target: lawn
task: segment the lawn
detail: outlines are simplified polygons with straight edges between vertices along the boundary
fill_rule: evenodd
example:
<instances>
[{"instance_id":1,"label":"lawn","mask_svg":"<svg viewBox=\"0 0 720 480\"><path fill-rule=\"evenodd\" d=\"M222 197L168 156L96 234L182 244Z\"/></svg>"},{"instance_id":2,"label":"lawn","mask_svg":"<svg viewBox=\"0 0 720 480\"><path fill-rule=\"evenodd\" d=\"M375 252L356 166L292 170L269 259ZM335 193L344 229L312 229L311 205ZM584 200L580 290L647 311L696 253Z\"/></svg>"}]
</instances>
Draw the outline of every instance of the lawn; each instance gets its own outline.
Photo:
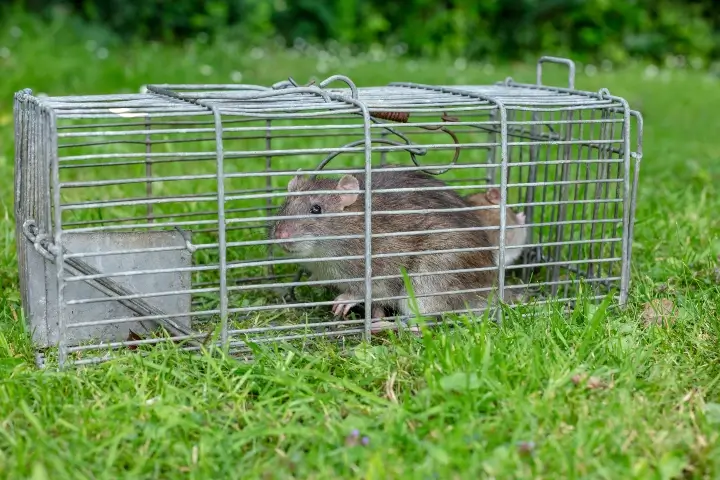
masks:
<instances>
[{"instance_id":1,"label":"lawn","mask_svg":"<svg viewBox=\"0 0 720 480\"><path fill-rule=\"evenodd\" d=\"M199 41L180 48L115 44L98 32L74 33L64 24L40 26L17 17L0 30L0 175L8 180L0 198L0 377L0 475L4 478L478 478L717 478L720 474L720 348L720 261L720 202L719 79L689 67L582 68L577 77L577 88L595 91L603 87L626 99L645 116L644 157L640 179L629 307L623 312L594 307L581 300L572 313L550 308L544 315L514 316L500 326L481 322L419 338L406 336L373 342L372 346L343 351L331 346L306 350L261 348L251 364L211 355L189 355L167 347L144 358L124 358L93 367L59 372L36 370L19 308L11 181L13 165L12 94L23 87L52 95L134 92L146 83L222 83L239 81L267 85L291 76L300 82L340 72L361 85L379 85L392 81L446 84L491 83L509 76L524 82L534 81L534 64L480 65L458 61L412 61L376 53L356 58L320 51L292 52L227 45L212 47ZM671 302L677 309L659 326L644 310L655 298ZM548 70L546 84L563 84L563 72Z\"/></svg>"}]
</instances>

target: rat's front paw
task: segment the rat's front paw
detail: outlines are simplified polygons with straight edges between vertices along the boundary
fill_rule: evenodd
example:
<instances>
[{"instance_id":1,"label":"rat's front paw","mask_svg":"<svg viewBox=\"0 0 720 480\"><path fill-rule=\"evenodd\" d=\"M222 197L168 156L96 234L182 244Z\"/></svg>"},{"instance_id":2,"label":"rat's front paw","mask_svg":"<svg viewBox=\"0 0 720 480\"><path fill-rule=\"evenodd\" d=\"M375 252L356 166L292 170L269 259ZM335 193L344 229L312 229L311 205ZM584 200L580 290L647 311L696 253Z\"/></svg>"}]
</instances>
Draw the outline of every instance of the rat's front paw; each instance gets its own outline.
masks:
<instances>
[{"instance_id":1,"label":"rat's front paw","mask_svg":"<svg viewBox=\"0 0 720 480\"><path fill-rule=\"evenodd\" d=\"M335 298L332 310L332 313L336 316L342 315L343 317L347 315L352 307L358 304L358 302L354 300L352 295L344 293Z\"/></svg>"}]
</instances>

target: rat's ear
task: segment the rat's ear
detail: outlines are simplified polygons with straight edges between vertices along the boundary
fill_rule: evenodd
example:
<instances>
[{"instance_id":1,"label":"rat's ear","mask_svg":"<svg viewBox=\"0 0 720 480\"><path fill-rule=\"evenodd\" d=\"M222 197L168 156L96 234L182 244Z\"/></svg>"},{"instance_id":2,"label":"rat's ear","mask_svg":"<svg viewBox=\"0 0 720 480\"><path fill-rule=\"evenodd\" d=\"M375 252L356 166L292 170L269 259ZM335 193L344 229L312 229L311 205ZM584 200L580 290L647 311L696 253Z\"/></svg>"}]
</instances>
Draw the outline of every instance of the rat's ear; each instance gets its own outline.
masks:
<instances>
[{"instance_id":1,"label":"rat's ear","mask_svg":"<svg viewBox=\"0 0 720 480\"><path fill-rule=\"evenodd\" d=\"M302 169L298 169L297 171L297 175L291 179L288 185L288 191L290 192L294 192L299 190L300 184L304 182L305 178L305 176L301 174Z\"/></svg>"},{"instance_id":2,"label":"rat's ear","mask_svg":"<svg viewBox=\"0 0 720 480\"><path fill-rule=\"evenodd\" d=\"M299 175L297 175L291 179L288 185L288 192L293 192L298 191L301 183L303 183L304 179Z\"/></svg>"},{"instance_id":3,"label":"rat's ear","mask_svg":"<svg viewBox=\"0 0 720 480\"><path fill-rule=\"evenodd\" d=\"M341 191L346 190L359 190L359 183L357 179L351 175L344 175L339 181L336 189ZM339 195L340 199L340 204L343 209L349 206L354 203L357 199L359 195L356 193L342 193Z\"/></svg>"},{"instance_id":4,"label":"rat's ear","mask_svg":"<svg viewBox=\"0 0 720 480\"><path fill-rule=\"evenodd\" d=\"M486 193L486 197L489 202L496 205L500 204L501 199L499 190L496 188L490 188Z\"/></svg>"}]
</instances>

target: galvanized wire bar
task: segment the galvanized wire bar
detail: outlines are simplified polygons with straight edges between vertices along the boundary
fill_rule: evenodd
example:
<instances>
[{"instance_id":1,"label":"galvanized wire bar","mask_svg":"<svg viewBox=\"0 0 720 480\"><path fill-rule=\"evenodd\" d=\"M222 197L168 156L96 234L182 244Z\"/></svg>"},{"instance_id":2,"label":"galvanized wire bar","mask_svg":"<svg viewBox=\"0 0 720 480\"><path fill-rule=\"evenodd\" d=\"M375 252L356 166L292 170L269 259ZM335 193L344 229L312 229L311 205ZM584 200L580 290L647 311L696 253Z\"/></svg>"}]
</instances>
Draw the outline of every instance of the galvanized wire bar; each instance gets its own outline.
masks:
<instances>
[{"instance_id":1,"label":"galvanized wire bar","mask_svg":"<svg viewBox=\"0 0 720 480\"><path fill-rule=\"evenodd\" d=\"M52 191L53 197L52 204L54 216L53 229L54 233L55 253L57 305L57 327L58 365L62 369L68 359L67 330L67 323L68 312L63 307L66 283L65 278L65 266L63 242L62 211L60 207L61 203L59 159L57 155L57 148L52 148L48 158L49 165L52 169ZM51 142L55 145L56 139L55 135L50 135ZM57 122L56 113L52 112L53 123Z\"/></svg>"},{"instance_id":2,"label":"galvanized wire bar","mask_svg":"<svg viewBox=\"0 0 720 480\"><path fill-rule=\"evenodd\" d=\"M410 302L410 291L387 286L407 278L414 287L460 275L490 272L494 284L440 285L414 293L417 302L483 291L502 301L539 302L574 298L579 280L587 283L595 299L615 289L622 304L629 296L631 246L641 148L642 119L623 99L607 93L575 90L573 61L544 56L538 63L536 83L522 84L510 78L492 85L442 86L405 83L363 88L341 74L307 86L290 79L272 85L149 85L143 94L49 97L40 101L26 91L16 95L16 222L34 219L53 238L54 260L43 257L30 241L18 236L23 304L39 348L61 346L58 360L65 364L104 361L109 350L205 337L220 325L219 345L229 351L256 342L320 338L369 338L377 331L373 307ZM299 169L311 178L326 179L352 175L369 181L348 193L362 197L360 208L321 213L320 217L334 227L312 234L313 245L348 245L334 252L330 247L308 256L285 251L296 239L271 237L277 222L317 222L319 216L308 211L281 212L282 202L322 202L338 190L288 191L288 185ZM437 265L422 271L383 270L390 262L457 257L472 252L494 255L492 265ZM395 173L425 172L441 183L417 187L403 184L371 188L372 180L387 174L390 165ZM352 288L360 310L351 310L348 318L331 318L332 290ZM136 338L126 333L137 322L169 323L169 338ZM556 63L569 69L566 88L542 84L543 65ZM431 242L443 235L466 239L487 237L487 246ZM360 268L341 278L316 274L350 263ZM439 206L424 201L440 195L460 196L465 203ZM431 219L461 218L477 218L468 224L438 227ZM409 206L385 208L382 198L416 198ZM637 152L630 147L631 117L638 121ZM410 318L389 306L384 319L404 322ZM486 198L489 191L498 191L490 205L471 204L469 198ZM104 297L80 288L89 282L101 286ZM444 319L467 312L453 308L444 312ZM404 223L408 218L430 218L411 227ZM71 267L56 272L53 266L60 259ZM182 348L197 352L200 343ZM101 238L102 246L86 243Z\"/></svg>"},{"instance_id":3,"label":"galvanized wire bar","mask_svg":"<svg viewBox=\"0 0 720 480\"><path fill-rule=\"evenodd\" d=\"M629 260L625 263L626 268L622 276L629 277L631 273L630 270L630 261L631 257L634 231L634 222L637 203L637 192L639 177L640 165L643 155L642 145L643 139L643 118L640 112L633 110L629 113L636 119L637 127L636 148L634 152L631 152L631 156L634 160L633 182L631 194L630 215L631 220L629 224L629 231L627 232L628 240L627 256Z\"/></svg>"},{"instance_id":4,"label":"galvanized wire bar","mask_svg":"<svg viewBox=\"0 0 720 480\"><path fill-rule=\"evenodd\" d=\"M537 77L537 84L542 86L542 67L543 63L552 63L566 65L568 68L568 88L572 90L575 88L575 72L576 68L574 63L572 60L563 58L548 56L543 56L538 60L537 65L537 69L536 73Z\"/></svg>"}]
</instances>

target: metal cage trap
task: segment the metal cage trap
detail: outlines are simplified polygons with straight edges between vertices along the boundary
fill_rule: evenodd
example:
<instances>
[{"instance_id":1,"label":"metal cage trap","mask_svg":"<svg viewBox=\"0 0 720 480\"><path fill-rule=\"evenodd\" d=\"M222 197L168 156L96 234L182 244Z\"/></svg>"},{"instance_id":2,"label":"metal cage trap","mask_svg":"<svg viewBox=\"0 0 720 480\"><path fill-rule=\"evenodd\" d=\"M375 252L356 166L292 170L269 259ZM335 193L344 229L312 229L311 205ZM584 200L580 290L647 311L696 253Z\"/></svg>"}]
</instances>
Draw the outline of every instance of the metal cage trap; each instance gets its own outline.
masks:
<instances>
[{"instance_id":1,"label":"metal cage trap","mask_svg":"<svg viewBox=\"0 0 720 480\"><path fill-rule=\"evenodd\" d=\"M386 189L413 204L412 210L391 212L400 225L409 214L452 220L455 212L473 212L478 221L452 240L485 232L495 262L482 268L493 273L494 285L462 285L468 291L494 291L503 300L514 287L526 292L522 302L572 301L581 280L596 300L615 290L620 305L627 300L638 170L641 158L642 118L626 101L603 90L592 92L575 90L573 61L547 56L538 61L536 84L517 83L511 79L485 86L436 86L397 82L381 87L357 88L349 78L335 75L316 85L300 86L291 79L268 87L249 85L149 85L145 93L37 98L27 89L15 95L15 199L16 235L23 308L41 363L84 364L106 360L114 350L145 350L158 343L175 341L192 351L212 342L240 352L253 342L369 335L375 330L371 308L352 308L347 315L333 318L335 290L353 282L365 286L359 307L391 298L394 293L376 283L379 273L400 282L414 282L428 271L382 272L382 244L398 232L380 232L371 180L354 193L363 201L356 215L363 228L352 230L340 213L328 224L335 241L360 242L354 258L334 255L332 248L311 263L278 248L287 239L271 238L281 203L292 194L289 184L299 171L322 179L352 175L378 180L391 164L397 173L425 172L438 185L425 189L404 185ZM328 278L299 266L353 260L363 269L355 278ZM567 88L542 85L542 66L550 61L568 67ZM445 212L432 208L433 189L461 197L465 203ZM432 220L415 222L425 230L409 233L436 239ZM403 313L389 309L385 319L403 320ZM513 240L513 229L527 233L520 244ZM462 242L448 241L447 247L462 251ZM407 288L394 298L409 303ZM425 292L421 295L454 295L452 291ZM636 120L635 142L631 138L631 119ZM322 217L306 211L305 222ZM327 228L309 240L318 242ZM471 198L490 199L483 206Z\"/></svg>"}]
</instances>

